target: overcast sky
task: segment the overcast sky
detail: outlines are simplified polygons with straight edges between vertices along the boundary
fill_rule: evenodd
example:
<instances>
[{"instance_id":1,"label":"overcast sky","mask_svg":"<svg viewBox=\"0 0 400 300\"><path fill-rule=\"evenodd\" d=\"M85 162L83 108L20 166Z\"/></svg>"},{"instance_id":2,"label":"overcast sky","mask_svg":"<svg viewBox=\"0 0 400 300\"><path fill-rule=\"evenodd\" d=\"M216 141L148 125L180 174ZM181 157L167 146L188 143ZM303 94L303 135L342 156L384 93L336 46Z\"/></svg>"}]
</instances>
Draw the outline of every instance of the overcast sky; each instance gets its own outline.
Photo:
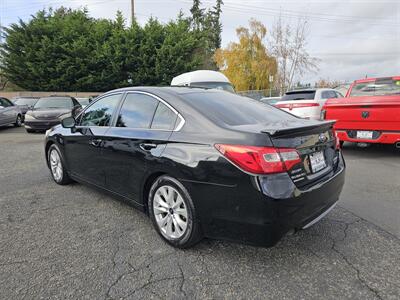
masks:
<instances>
[{"instance_id":1,"label":"overcast sky","mask_svg":"<svg viewBox=\"0 0 400 300\"><path fill-rule=\"evenodd\" d=\"M350 81L367 76L381 76L400 75L400 0L385 1L379 0L345 0L337 1L321 0L317 1L253 0L224 0L222 20L223 26L222 40L224 46L232 41L236 41L235 28L247 25L250 18L255 18L265 24L267 29L271 28L280 13L286 22L295 23L299 17L307 17L309 22L308 49L311 54L320 59L319 70L316 74L304 74L302 82L313 82L321 78L325 79ZM76 8L86 6L93 17L114 18L116 11L121 10L129 23L130 19L130 0L72 0L68 1L56 0L0 0L1 25L6 26L20 18L24 20L30 19L30 15L43 8L64 6ZM188 15L192 0L135 0L135 11L138 21L143 25L150 16L156 17L161 21L165 22L176 17L180 10ZM208 7L212 6L216 0L203 0L203 6Z\"/></svg>"}]
</instances>

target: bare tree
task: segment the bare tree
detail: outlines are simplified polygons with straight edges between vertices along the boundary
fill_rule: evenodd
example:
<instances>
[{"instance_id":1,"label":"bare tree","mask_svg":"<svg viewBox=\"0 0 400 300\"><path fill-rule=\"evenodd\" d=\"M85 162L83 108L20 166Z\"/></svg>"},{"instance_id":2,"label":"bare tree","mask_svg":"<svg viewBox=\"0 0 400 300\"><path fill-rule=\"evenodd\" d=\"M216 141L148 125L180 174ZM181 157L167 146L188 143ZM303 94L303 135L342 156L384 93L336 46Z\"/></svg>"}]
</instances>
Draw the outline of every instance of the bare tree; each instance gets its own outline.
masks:
<instances>
[{"instance_id":1,"label":"bare tree","mask_svg":"<svg viewBox=\"0 0 400 300\"><path fill-rule=\"evenodd\" d=\"M318 70L317 64L319 59L310 56L306 48L307 44L307 34L308 24L306 19L300 18L294 28L289 24L282 21L281 15L273 27L269 43L270 45L270 53L276 58L278 65L278 74L275 83L276 87L280 92L282 94L293 87L294 83L307 71L313 72Z\"/></svg>"}]
</instances>

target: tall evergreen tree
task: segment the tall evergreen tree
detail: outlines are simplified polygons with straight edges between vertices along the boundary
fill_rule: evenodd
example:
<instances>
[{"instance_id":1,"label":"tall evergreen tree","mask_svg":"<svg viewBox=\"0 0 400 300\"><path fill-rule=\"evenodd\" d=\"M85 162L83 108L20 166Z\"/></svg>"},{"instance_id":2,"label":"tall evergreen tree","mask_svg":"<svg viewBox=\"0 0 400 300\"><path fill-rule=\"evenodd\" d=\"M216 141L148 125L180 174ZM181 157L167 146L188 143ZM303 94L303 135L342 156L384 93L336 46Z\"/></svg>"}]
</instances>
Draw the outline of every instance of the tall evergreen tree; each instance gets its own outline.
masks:
<instances>
[{"instance_id":1,"label":"tall evergreen tree","mask_svg":"<svg viewBox=\"0 0 400 300\"><path fill-rule=\"evenodd\" d=\"M199 0L193 0L193 4L190 10L191 15L191 19L190 17L192 28L195 30L201 30L202 27L204 22L204 9L201 8L201 1Z\"/></svg>"},{"instance_id":2,"label":"tall evergreen tree","mask_svg":"<svg viewBox=\"0 0 400 300\"><path fill-rule=\"evenodd\" d=\"M212 58L217 45L217 35L214 29L215 20L219 19L220 9L216 9L212 14L200 8L201 3L197 0L194 4L193 17L185 17L181 12L176 20L163 24L153 17L142 27L134 20L131 26L126 27L122 13L118 12L115 20L97 19L89 17L87 10L74 10L62 8L56 10L40 11L28 22L21 21L7 28L5 42L0 49L1 62L0 71L12 82L25 89L49 91L104 91L128 85L158 85L169 84L173 76L200 68L215 69Z\"/></svg>"}]
</instances>

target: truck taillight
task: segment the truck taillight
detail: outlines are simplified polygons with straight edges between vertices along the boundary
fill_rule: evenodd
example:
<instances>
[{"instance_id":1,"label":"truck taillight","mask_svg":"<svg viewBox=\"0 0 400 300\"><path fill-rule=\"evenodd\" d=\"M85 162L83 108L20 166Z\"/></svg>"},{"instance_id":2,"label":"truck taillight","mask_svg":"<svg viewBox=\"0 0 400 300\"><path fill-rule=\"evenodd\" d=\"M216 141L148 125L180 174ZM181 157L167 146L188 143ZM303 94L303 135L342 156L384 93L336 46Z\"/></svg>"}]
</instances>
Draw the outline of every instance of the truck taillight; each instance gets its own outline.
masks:
<instances>
[{"instance_id":1,"label":"truck taillight","mask_svg":"<svg viewBox=\"0 0 400 300\"><path fill-rule=\"evenodd\" d=\"M296 149L252 146L240 145L236 145L216 144L215 148L234 164L243 170L250 173L257 174L269 174L286 172L301 161L300 157Z\"/></svg>"}]
</instances>

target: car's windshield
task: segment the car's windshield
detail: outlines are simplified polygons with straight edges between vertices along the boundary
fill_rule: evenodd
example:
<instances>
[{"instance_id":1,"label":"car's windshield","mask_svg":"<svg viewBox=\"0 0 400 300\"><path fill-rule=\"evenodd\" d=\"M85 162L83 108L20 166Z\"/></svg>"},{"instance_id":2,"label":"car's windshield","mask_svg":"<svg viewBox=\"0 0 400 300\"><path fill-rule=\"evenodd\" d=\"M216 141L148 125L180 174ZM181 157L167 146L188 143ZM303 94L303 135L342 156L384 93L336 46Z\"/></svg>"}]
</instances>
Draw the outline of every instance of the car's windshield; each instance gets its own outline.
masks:
<instances>
[{"instance_id":1,"label":"car's windshield","mask_svg":"<svg viewBox=\"0 0 400 300\"><path fill-rule=\"evenodd\" d=\"M300 100L311 100L315 98L315 91L291 91L293 92L288 92L282 97L281 101Z\"/></svg>"},{"instance_id":2,"label":"car's windshield","mask_svg":"<svg viewBox=\"0 0 400 300\"><path fill-rule=\"evenodd\" d=\"M195 82L191 83L191 86L196 87L200 87L207 88L224 90L230 92L234 93L234 90L231 84L226 82Z\"/></svg>"},{"instance_id":3,"label":"car's windshield","mask_svg":"<svg viewBox=\"0 0 400 300\"><path fill-rule=\"evenodd\" d=\"M351 97L363 96L367 96L386 95L400 94L400 80L377 80L373 82L356 83L353 87L350 94Z\"/></svg>"},{"instance_id":4,"label":"car's windshield","mask_svg":"<svg viewBox=\"0 0 400 300\"><path fill-rule=\"evenodd\" d=\"M38 98L19 98L15 100L14 103L18 105L24 105L33 106L38 100Z\"/></svg>"},{"instance_id":5,"label":"car's windshield","mask_svg":"<svg viewBox=\"0 0 400 300\"><path fill-rule=\"evenodd\" d=\"M262 102L252 99L225 92L210 92L206 93L191 93L185 94L185 98L187 99L189 104L206 116L212 119L214 122L218 123L222 122L231 126L248 125L253 124L275 122L297 118L272 106L263 104Z\"/></svg>"},{"instance_id":6,"label":"car's windshield","mask_svg":"<svg viewBox=\"0 0 400 300\"><path fill-rule=\"evenodd\" d=\"M73 103L70 97L46 97L44 98L40 98L34 107L35 109L42 108L71 108L73 107Z\"/></svg>"}]
</instances>

